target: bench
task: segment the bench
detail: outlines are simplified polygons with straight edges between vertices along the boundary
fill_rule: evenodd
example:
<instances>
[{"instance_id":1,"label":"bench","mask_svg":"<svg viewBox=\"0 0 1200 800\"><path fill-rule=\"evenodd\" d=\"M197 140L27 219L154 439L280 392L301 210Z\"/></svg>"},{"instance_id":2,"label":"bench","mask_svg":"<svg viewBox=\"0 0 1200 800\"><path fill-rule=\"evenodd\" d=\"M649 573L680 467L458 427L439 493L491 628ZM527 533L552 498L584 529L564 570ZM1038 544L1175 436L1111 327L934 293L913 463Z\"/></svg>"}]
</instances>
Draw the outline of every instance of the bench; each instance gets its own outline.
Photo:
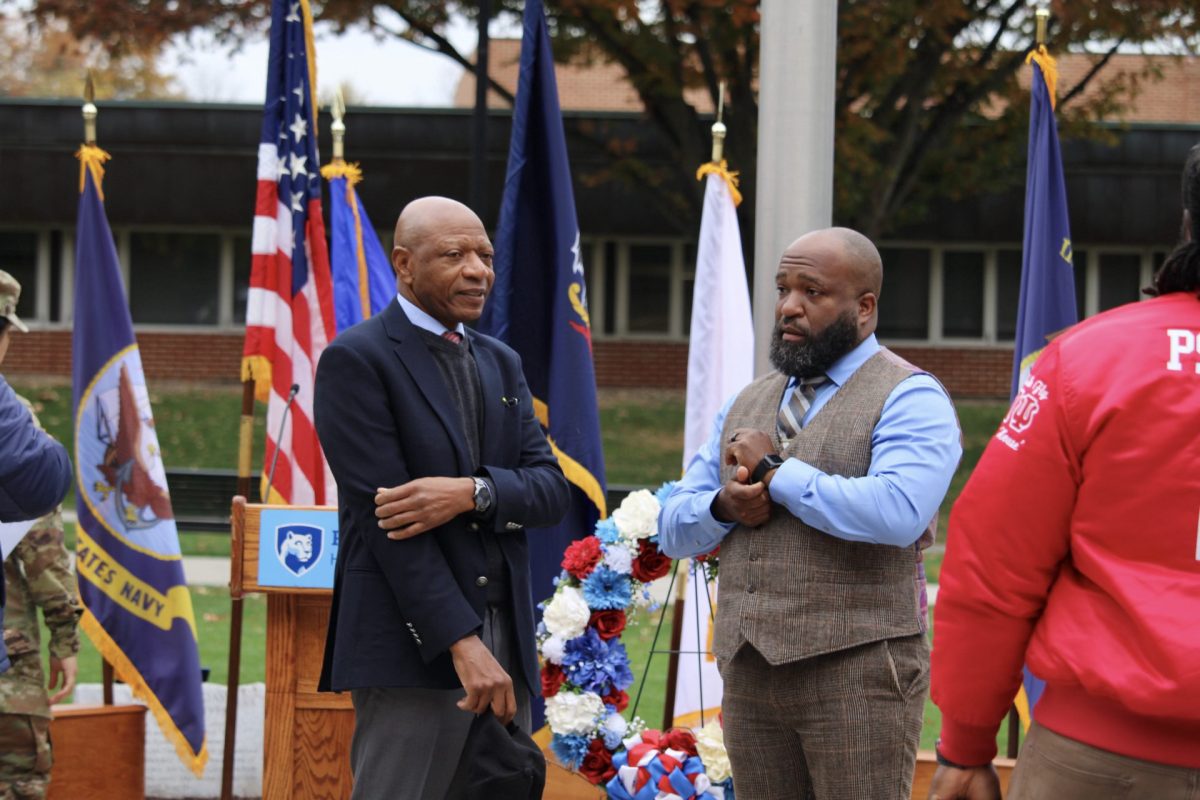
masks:
<instances>
[{"instance_id":1,"label":"bench","mask_svg":"<svg viewBox=\"0 0 1200 800\"><path fill-rule=\"evenodd\" d=\"M229 532L231 500L237 493L237 471L230 469L173 468L165 471L177 527L181 531L196 531ZM256 475L251 481L251 502L259 502L260 481Z\"/></svg>"},{"instance_id":2,"label":"bench","mask_svg":"<svg viewBox=\"0 0 1200 800\"><path fill-rule=\"evenodd\" d=\"M166 471L167 479L177 526L180 531L205 531L226 532L230 531L230 512L231 500L237 492L237 473L234 469L172 468ZM607 500L610 513L631 492L641 488L655 488L631 485L615 484L608 487ZM251 493L250 502L260 502L260 480L256 475L251 481Z\"/></svg>"}]
</instances>

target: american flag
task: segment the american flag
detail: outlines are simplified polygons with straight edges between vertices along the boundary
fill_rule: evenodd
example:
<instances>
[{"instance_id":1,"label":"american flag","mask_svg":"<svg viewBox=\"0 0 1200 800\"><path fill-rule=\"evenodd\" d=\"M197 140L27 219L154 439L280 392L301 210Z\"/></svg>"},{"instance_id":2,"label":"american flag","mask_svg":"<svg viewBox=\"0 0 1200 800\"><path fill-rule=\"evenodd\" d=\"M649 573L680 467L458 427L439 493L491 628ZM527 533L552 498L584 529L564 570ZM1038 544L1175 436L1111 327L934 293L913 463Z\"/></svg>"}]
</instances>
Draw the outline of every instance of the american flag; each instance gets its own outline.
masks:
<instances>
[{"instance_id":1,"label":"american flag","mask_svg":"<svg viewBox=\"0 0 1200 800\"><path fill-rule=\"evenodd\" d=\"M321 204L321 186L315 131L315 62L309 1L274 0L273 4L266 98L258 158L257 187L252 246L253 258L247 309L247 328L242 367L243 380L254 378L258 399L268 403L263 475L264 486L275 465L268 501L300 505L323 505L336 503L335 486L322 454L313 423L312 401L316 362L335 332L333 295ZM295 397L285 422L285 405L295 387Z\"/></svg>"}]
</instances>

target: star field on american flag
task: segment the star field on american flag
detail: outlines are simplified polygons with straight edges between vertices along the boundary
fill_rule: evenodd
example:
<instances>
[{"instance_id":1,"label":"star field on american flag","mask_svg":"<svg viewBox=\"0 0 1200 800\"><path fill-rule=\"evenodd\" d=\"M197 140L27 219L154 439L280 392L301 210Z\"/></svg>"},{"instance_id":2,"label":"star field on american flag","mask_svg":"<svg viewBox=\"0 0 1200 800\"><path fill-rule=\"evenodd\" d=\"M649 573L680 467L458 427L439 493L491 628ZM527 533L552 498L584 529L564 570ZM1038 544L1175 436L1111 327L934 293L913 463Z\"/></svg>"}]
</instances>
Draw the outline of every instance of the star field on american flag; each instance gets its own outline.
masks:
<instances>
[{"instance_id":1,"label":"star field on american flag","mask_svg":"<svg viewBox=\"0 0 1200 800\"><path fill-rule=\"evenodd\" d=\"M314 74L306 43L310 38L311 14L305 1L274 0L266 97L260 145L250 293L247 305L247 332L242 374L255 377L259 398L268 401L268 440L263 464L270 464L277 448L279 460L272 489L282 501L295 504L335 503L332 479L325 464L312 423L312 392L317 358L335 333L330 269L321 206L321 192L312 91ZM275 441L291 386L299 387L280 442Z\"/></svg>"}]
</instances>

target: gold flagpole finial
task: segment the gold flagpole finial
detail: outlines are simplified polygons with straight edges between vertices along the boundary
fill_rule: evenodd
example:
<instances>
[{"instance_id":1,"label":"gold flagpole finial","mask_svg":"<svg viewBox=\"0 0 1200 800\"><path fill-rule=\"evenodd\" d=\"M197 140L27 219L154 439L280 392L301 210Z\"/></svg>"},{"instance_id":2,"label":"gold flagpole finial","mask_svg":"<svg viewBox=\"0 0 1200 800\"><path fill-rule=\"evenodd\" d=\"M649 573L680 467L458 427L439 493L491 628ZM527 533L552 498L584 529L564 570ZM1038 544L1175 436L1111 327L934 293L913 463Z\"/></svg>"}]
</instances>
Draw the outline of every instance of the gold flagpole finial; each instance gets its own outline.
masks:
<instances>
[{"instance_id":1,"label":"gold flagpole finial","mask_svg":"<svg viewBox=\"0 0 1200 800\"><path fill-rule=\"evenodd\" d=\"M1046 6L1042 5L1035 10L1036 24L1036 44L1042 47L1045 43L1047 30L1047 26L1050 15L1049 9Z\"/></svg>"},{"instance_id":2,"label":"gold flagpole finial","mask_svg":"<svg viewBox=\"0 0 1200 800\"><path fill-rule=\"evenodd\" d=\"M82 107L82 114L84 121L85 131L84 142L88 145L96 145L96 121L98 110L94 103L94 83L90 69L87 74L83 98L85 102Z\"/></svg>"},{"instance_id":3,"label":"gold flagpole finial","mask_svg":"<svg viewBox=\"0 0 1200 800\"><path fill-rule=\"evenodd\" d=\"M713 138L712 149L712 163L720 163L723 159L723 154L724 142L726 137L727 129L723 122L723 112L725 93L725 82L723 81L719 84L718 107L716 120L711 129Z\"/></svg>"},{"instance_id":4,"label":"gold flagpole finial","mask_svg":"<svg viewBox=\"0 0 1200 800\"><path fill-rule=\"evenodd\" d=\"M341 90L337 87L331 107L331 112L333 119L331 130L333 142L333 148L332 157L333 163L342 163L344 159L344 138L346 130L344 119L346 109Z\"/></svg>"}]
</instances>

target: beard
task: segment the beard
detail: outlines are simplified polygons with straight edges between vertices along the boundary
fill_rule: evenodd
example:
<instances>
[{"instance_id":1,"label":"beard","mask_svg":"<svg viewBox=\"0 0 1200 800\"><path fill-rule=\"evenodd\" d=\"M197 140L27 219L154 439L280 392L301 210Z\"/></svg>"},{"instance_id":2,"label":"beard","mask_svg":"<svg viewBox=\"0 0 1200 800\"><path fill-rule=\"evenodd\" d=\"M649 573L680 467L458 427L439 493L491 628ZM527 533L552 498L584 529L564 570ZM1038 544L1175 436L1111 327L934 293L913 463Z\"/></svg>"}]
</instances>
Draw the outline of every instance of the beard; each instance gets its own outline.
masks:
<instances>
[{"instance_id":1,"label":"beard","mask_svg":"<svg viewBox=\"0 0 1200 800\"><path fill-rule=\"evenodd\" d=\"M774 329L769 350L769 358L774 367L784 374L799 379L815 377L826 373L829 368L858 344L858 331L856 317L852 311L847 311L818 333L812 334L803 342L789 342L782 340L784 319L779 320Z\"/></svg>"}]
</instances>

